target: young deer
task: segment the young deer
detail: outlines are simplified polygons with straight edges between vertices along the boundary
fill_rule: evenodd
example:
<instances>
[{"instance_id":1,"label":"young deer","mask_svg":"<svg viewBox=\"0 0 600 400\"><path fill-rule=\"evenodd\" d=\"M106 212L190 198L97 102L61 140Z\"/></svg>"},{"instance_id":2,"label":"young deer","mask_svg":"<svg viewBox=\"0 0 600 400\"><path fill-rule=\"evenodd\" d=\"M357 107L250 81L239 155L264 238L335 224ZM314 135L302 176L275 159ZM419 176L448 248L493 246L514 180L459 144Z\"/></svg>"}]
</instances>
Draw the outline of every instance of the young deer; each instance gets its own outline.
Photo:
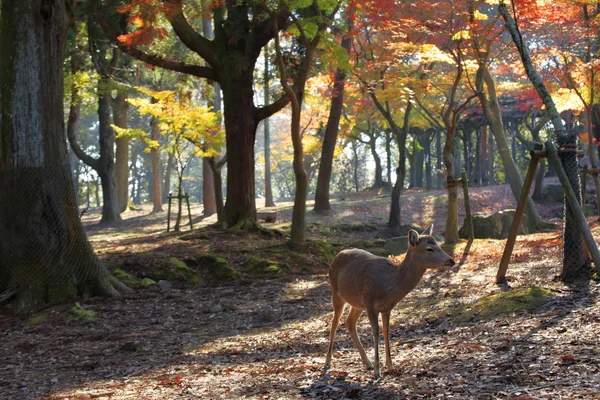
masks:
<instances>
[{"instance_id":1,"label":"young deer","mask_svg":"<svg viewBox=\"0 0 600 400\"><path fill-rule=\"evenodd\" d=\"M456 265L455 261L440 248L435 239L431 236L433 225L431 225L420 235L412 229L408 233L408 250L402 264L395 264L387 258L376 256L364 250L350 249L339 252L329 267L329 280L332 290L332 301L334 310L328 351L324 370L326 371L330 365L335 335L345 304L350 304L351 308L345 322L351 337L360 354L362 361L368 369L373 368L360 342L356 329L356 322L365 308L373 331L375 348L374 379L380 378L379 355L379 333L378 314L382 314L383 331L386 354L386 366L389 371L392 367L389 339L389 327L390 313L396 304L416 287L427 269Z\"/></svg>"}]
</instances>

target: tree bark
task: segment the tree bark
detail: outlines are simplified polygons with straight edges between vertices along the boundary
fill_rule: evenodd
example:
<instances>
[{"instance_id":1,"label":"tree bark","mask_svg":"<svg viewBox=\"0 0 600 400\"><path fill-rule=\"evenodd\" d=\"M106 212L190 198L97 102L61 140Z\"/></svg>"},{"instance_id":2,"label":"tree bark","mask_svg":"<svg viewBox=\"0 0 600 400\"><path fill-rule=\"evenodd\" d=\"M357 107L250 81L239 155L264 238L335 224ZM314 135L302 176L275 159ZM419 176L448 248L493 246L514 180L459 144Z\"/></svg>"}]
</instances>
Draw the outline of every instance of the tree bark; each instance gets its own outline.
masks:
<instances>
[{"instance_id":1,"label":"tree bark","mask_svg":"<svg viewBox=\"0 0 600 400\"><path fill-rule=\"evenodd\" d=\"M396 171L397 178L393 188L392 187L390 213L388 220L388 228L396 230L401 226L401 209L400 200L401 194L404 184L404 180L406 173L406 150L405 150L410 118L410 114L412 110L412 103L408 100L404 116L402 128L399 128L395 123L390 124L396 138L399 151L399 164Z\"/></svg>"},{"instance_id":2,"label":"tree bark","mask_svg":"<svg viewBox=\"0 0 600 400\"><path fill-rule=\"evenodd\" d=\"M222 86L223 90L225 128L227 133L226 149L228 158L227 195L223 211L223 221L226 226L244 230L256 225L254 146L257 124L252 111L254 107L253 102L253 80L252 71L240 71L238 78L227 82Z\"/></svg>"},{"instance_id":3,"label":"tree bark","mask_svg":"<svg viewBox=\"0 0 600 400\"><path fill-rule=\"evenodd\" d=\"M11 298L14 309L18 311L33 309L44 303L80 294L99 294L118 295L125 286L116 285L109 280L106 268L93 252L80 222L69 167L63 122L63 51L68 21L64 0L49 2L38 0L2 0L0 18L0 235L0 266L0 289L3 293L3 300Z\"/></svg>"},{"instance_id":4,"label":"tree bark","mask_svg":"<svg viewBox=\"0 0 600 400\"><path fill-rule=\"evenodd\" d=\"M152 173L152 181L153 207L152 214L156 213L163 212L162 203L162 190L161 173L160 150L159 148L152 148L151 151ZM158 118L153 117L151 121L151 140L158 142L160 138L159 122Z\"/></svg>"},{"instance_id":5,"label":"tree bark","mask_svg":"<svg viewBox=\"0 0 600 400\"><path fill-rule=\"evenodd\" d=\"M343 110L345 83L346 75L345 71L341 69L337 69L335 75L328 120L326 125L318 174L316 187L314 211L319 212L325 212L331 210L329 199L330 193L330 183L333 165L333 159L339 128L339 124ZM341 46L347 50L352 46L352 38L348 37L343 40Z\"/></svg>"},{"instance_id":6,"label":"tree bark","mask_svg":"<svg viewBox=\"0 0 600 400\"><path fill-rule=\"evenodd\" d=\"M265 178L265 207L274 207L275 205L273 198L271 169L270 130L270 119L266 117L263 121L264 135L265 173L264 180ZM265 64L264 75L264 105L269 104L270 98L269 54L268 46L265 46L264 51L264 60Z\"/></svg>"},{"instance_id":7,"label":"tree bark","mask_svg":"<svg viewBox=\"0 0 600 400\"><path fill-rule=\"evenodd\" d=\"M116 187L118 202L118 207L119 213L127 211L129 202L129 145L130 139L125 135L116 139L116 147L115 172ZM127 102L128 94L123 91L119 91L114 99L112 99L112 108L114 125L123 129L127 128L127 114L129 103Z\"/></svg>"}]
</instances>

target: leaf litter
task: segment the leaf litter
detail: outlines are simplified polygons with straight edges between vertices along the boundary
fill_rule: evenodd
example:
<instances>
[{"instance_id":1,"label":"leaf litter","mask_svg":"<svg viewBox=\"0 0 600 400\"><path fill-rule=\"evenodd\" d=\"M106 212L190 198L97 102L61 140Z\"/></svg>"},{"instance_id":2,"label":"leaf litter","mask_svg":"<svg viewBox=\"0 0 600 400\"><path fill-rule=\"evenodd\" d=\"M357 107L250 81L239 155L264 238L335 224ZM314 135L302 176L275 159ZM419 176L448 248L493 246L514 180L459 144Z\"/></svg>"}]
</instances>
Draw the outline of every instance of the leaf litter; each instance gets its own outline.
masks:
<instances>
[{"instance_id":1,"label":"leaf litter","mask_svg":"<svg viewBox=\"0 0 600 400\"><path fill-rule=\"evenodd\" d=\"M98 317L91 321L66 320L64 316L75 302L58 303L31 315L0 314L3 342L0 348L0 398L13 399L390 399L398 398L517 399L598 398L600 382L598 282L590 281L567 286L552 280L560 268L560 231L518 237L508 275L510 288L542 287L553 294L540 305L522 311L503 310L485 318L475 310L483 298L510 290L493 282L505 240L477 240L457 272L430 273L393 311L391 324L392 372L383 368L381 380L373 381L371 372L365 370L343 322L337 332L331 370L322 374L332 315L326 270L300 275L294 273L252 278L218 285L176 286L164 291L156 285L139 289L120 299L93 298L76 300ZM224 253L233 253L221 236L208 239L208 243L178 241L177 235L163 235L157 227L165 218L149 222L135 218L128 224L105 230L89 224L90 237L96 249L108 260L134 248L137 239L143 251L159 249L178 258L219 245ZM370 326L364 315L359 322L359 335L370 357L374 354ZM380 206L385 214L385 198L367 212L353 214L349 221L372 221ZM120 236L117 242L108 237L126 226L132 233ZM370 232L351 232L352 238L377 236L378 232ZM466 243L462 242L453 250L459 260ZM358 197L345 199L346 203L366 201ZM590 218L596 238L600 227ZM420 194L408 192L416 205ZM42 314L46 317L35 324L30 320ZM466 320L455 317L473 311Z\"/></svg>"}]
</instances>

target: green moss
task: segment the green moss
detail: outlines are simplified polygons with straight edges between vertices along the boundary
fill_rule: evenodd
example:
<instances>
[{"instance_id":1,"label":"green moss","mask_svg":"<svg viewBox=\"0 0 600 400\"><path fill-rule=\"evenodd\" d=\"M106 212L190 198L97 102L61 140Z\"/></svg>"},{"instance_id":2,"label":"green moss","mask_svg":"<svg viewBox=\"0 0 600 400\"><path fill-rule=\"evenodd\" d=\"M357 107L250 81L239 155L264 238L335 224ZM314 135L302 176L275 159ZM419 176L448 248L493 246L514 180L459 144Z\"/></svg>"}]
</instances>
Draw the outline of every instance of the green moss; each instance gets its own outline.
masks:
<instances>
[{"instance_id":1,"label":"green moss","mask_svg":"<svg viewBox=\"0 0 600 400\"><path fill-rule=\"evenodd\" d=\"M520 288L501 293L488 296L471 305L460 307L450 312L451 317L458 322L465 322L472 319L476 316L481 319L492 319L499 316L513 313L530 312L539 306L547 302L553 295L551 291L547 289L534 286L532 287Z\"/></svg>"},{"instance_id":2,"label":"green moss","mask_svg":"<svg viewBox=\"0 0 600 400\"><path fill-rule=\"evenodd\" d=\"M47 321L49 319L48 318L47 314L43 313L35 316L27 320L27 324L33 326L41 324Z\"/></svg>"},{"instance_id":3,"label":"green moss","mask_svg":"<svg viewBox=\"0 0 600 400\"><path fill-rule=\"evenodd\" d=\"M75 305L68 311L67 320L74 321L87 322L91 322L97 320L97 315L94 311L85 309L79 303L75 303Z\"/></svg>"},{"instance_id":4,"label":"green moss","mask_svg":"<svg viewBox=\"0 0 600 400\"><path fill-rule=\"evenodd\" d=\"M212 254L204 254L197 257L196 260L200 266L204 267L212 278L221 281L232 281L239 280L241 276L240 272L228 265L227 261L223 258L218 257Z\"/></svg>"},{"instance_id":5,"label":"green moss","mask_svg":"<svg viewBox=\"0 0 600 400\"><path fill-rule=\"evenodd\" d=\"M149 278L144 278L143 280L142 278L141 284L144 288L145 287L151 286L156 284L156 281L153 280Z\"/></svg>"},{"instance_id":6,"label":"green moss","mask_svg":"<svg viewBox=\"0 0 600 400\"><path fill-rule=\"evenodd\" d=\"M250 256L244 263L248 270L249 271L256 274L267 273L277 273L281 272L281 268L279 264L270 260L261 258L256 256Z\"/></svg>"},{"instance_id":7,"label":"green moss","mask_svg":"<svg viewBox=\"0 0 600 400\"><path fill-rule=\"evenodd\" d=\"M184 262L180 260L175 257L170 257L169 260L171 265L171 269L175 274L182 273L185 275L185 281L192 283L200 283L202 280L199 272L191 268Z\"/></svg>"},{"instance_id":8,"label":"green moss","mask_svg":"<svg viewBox=\"0 0 600 400\"><path fill-rule=\"evenodd\" d=\"M118 268L112 271L113 276L117 278L118 280L131 287L139 286L140 282L137 278L123 270L119 268Z\"/></svg>"},{"instance_id":9,"label":"green moss","mask_svg":"<svg viewBox=\"0 0 600 400\"><path fill-rule=\"evenodd\" d=\"M310 247L313 251L324 263L329 264L338 253L339 249L334 246L328 242L324 240L313 239L308 241Z\"/></svg>"}]
</instances>

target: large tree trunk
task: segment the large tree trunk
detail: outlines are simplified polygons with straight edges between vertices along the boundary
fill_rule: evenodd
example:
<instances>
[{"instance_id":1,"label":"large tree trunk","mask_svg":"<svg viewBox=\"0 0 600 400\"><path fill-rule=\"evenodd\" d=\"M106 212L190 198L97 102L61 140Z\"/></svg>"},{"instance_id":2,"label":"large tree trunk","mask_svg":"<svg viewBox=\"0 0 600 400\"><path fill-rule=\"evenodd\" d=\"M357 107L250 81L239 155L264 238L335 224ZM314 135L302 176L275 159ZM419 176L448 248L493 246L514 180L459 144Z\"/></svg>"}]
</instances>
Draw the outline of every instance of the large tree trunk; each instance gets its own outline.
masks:
<instances>
[{"instance_id":1,"label":"large tree trunk","mask_svg":"<svg viewBox=\"0 0 600 400\"><path fill-rule=\"evenodd\" d=\"M254 145L257 123L254 118L253 89L253 80L252 71L246 70L238 73L237 79L231 79L222 85L223 92L225 128L227 133L226 149L228 159L227 188L227 197L223 212L223 223L228 227L234 227L238 229L248 229L256 224ZM232 76L235 72L229 72Z\"/></svg>"},{"instance_id":2,"label":"large tree trunk","mask_svg":"<svg viewBox=\"0 0 600 400\"><path fill-rule=\"evenodd\" d=\"M2 0L0 27L0 235L0 266L0 289L3 300L12 297L15 310L28 310L46 302L84 293L118 295L119 291L108 278L106 269L93 252L79 219L68 162L63 123L63 49L67 24L65 2L58 0L51 2L39 0Z\"/></svg>"},{"instance_id":3,"label":"large tree trunk","mask_svg":"<svg viewBox=\"0 0 600 400\"><path fill-rule=\"evenodd\" d=\"M128 208L129 200L129 145L130 140L128 136L122 136L116 139L115 177L117 190L118 206L119 213L125 212ZM112 101L112 106L114 125L123 129L127 128L127 112L129 103L127 102L128 94L120 90Z\"/></svg>"},{"instance_id":4,"label":"large tree trunk","mask_svg":"<svg viewBox=\"0 0 600 400\"><path fill-rule=\"evenodd\" d=\"M330 185L335 147L337 139L340 121L343 109L345 84L346 72L338 68L335 75L329 114L324 137L321 157L320 161L316 187L314 211L318 212L322 212L331 210L329 199L330 193ZM347 38L342 41L342 47L347 49L351 46L352 38Z\"/></svg>"}]
</instances>

